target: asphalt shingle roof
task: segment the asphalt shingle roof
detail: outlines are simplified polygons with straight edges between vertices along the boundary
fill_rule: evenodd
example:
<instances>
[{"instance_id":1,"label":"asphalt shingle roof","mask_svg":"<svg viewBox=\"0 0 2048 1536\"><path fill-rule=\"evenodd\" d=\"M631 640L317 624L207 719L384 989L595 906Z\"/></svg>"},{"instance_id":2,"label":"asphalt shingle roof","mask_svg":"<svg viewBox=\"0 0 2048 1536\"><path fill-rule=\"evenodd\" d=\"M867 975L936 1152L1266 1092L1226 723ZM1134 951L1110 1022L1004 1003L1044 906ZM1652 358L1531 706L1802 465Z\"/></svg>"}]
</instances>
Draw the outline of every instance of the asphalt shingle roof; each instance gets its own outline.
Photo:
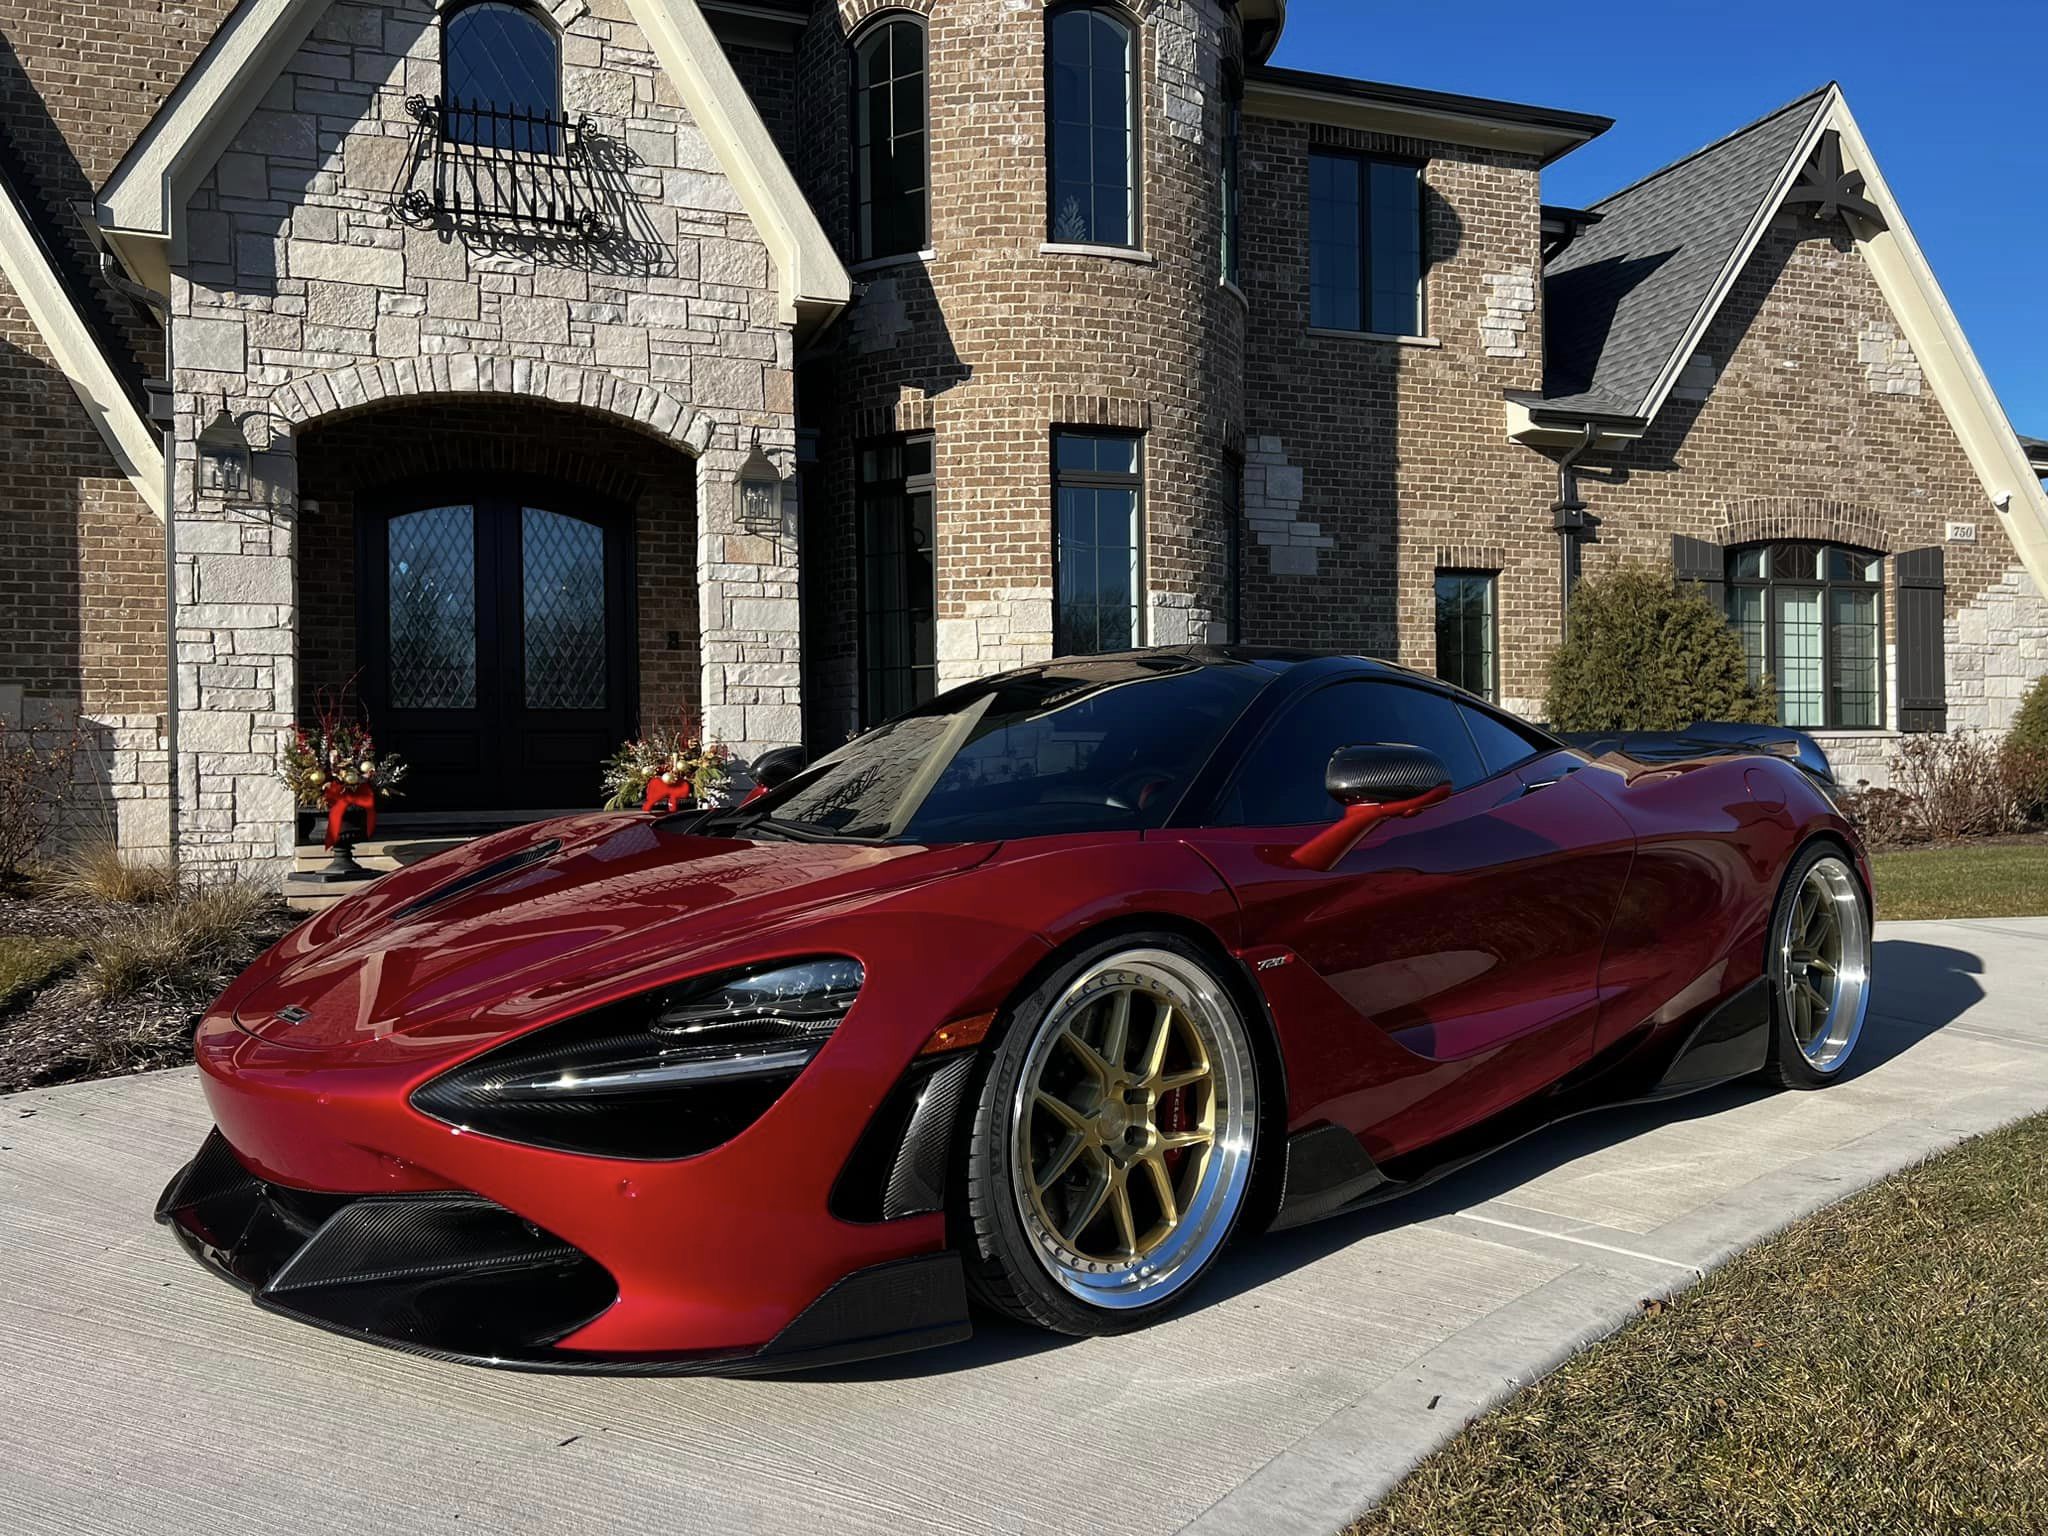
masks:
<instances>
[{"instance_id":1,"label":"asphalt shingle roof","mask_svg":"<svg viewBox=\"0 0 2048 1536\"><path fill-rule=\"evenodd\" d=\"M1655 386L1822 106L1828 87L1823 87L1592 206L1602 220L1586 228L1545 270L1546 377L1543 406L1625 416L1645 415Z\"/></svg>"}]
</instances>

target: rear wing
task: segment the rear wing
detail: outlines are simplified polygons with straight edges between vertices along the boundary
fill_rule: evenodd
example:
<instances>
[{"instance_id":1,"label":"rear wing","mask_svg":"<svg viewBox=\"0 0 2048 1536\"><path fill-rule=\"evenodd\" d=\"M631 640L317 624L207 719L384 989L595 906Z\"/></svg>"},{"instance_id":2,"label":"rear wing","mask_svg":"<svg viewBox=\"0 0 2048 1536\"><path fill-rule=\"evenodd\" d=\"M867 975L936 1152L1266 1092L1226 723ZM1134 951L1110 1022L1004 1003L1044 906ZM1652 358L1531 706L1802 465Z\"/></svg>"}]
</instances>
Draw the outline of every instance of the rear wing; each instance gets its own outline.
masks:
<instances>
[{"instance_id":1,"label":"rear wing","mask_svg":"<svg viewBox=\"0 0 2048 1536\"><path fill-rule=\"evenodd\" d=\"M1808 734L1788 727L1702 721L1677 731L1661 732L1562 733L1561 740L1596 757L1612 751L1647 762L1677 762L1705 756L1768 754L1789 760L1823 785L1833 789L1836 782L1825 752Z\"/></svg>"}]
</instances>

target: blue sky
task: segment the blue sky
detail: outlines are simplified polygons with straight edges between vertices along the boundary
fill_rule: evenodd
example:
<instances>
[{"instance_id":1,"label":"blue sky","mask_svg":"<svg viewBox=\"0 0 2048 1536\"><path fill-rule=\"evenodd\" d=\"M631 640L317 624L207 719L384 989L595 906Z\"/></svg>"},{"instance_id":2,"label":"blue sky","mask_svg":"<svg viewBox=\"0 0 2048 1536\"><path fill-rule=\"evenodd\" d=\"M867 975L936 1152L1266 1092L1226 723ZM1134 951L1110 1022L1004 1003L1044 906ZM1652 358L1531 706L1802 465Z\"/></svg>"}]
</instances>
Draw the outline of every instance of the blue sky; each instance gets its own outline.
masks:
<instances>
[{"instance_id":1,"label":"blue sky","mask_svg":"<svg viewBox=\"0 0 2048 1536\"><path fill-rule=\"evenodd\" d=\"M1565 157L1545 173L1545 201L1583 206L1825 82L1838 79L1889 183L2017 430L2048 438L2048 113L2040 72L2048 50L2048 0L1872 0L1854 7L1671 0L1581 0L1565 8L1486 0L1291 0L1290 19L1275 64L1597 113L1617 120L1609 133Z\"/></svg>"}]
</instances>

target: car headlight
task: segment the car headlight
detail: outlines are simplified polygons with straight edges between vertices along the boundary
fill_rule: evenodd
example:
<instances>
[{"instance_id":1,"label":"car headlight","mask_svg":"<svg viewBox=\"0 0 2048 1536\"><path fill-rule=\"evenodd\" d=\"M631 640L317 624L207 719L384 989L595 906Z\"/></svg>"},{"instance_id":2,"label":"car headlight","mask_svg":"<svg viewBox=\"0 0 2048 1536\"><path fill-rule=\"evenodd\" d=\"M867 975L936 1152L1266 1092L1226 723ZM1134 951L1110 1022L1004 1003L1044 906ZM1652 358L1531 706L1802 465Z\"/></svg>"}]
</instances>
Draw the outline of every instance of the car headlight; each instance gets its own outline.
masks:
<instances>
[{"instance_id":1,"label":"car headlight","mask_svg":"<svg viewBox=\"0 0 2048 1536\"><path fill-rule=\"evenodd\" d=\"M858 996L864 975L858 962L842 956L761 965L695 980L544 1027L436 1077L415 1091L410 1102L421 1112L459 1128L533 1146L615 1157L675 1158L706 1151L727 1141L758 1119L825 1045Z\"/></svg>"}]
</instances>

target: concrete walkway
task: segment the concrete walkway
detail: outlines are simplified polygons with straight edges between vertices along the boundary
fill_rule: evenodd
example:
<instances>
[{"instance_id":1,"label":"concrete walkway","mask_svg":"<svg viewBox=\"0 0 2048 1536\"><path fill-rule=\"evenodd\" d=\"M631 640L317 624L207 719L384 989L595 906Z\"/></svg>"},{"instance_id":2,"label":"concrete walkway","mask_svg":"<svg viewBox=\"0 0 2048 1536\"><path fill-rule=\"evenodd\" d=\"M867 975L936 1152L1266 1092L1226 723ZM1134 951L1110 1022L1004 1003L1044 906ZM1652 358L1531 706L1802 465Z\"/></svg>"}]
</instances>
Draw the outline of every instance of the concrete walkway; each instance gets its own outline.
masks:
<instances>
[{"instance_id":1,"label":"concrete walkway","mask_svg":"<svg viewBox=\"0 0 2048 1536\"><path fill-rule=\"evenodd\" d=\"M189 1071L0 1097L0 1527L10 1533L473 1532L910 1532L1331 1533L1474 1413L1765 1233L1957 1139L2048 1106L2048 919L1880 926L1877 1006L1850 1081L1817 1095L1730 1088L1670 1105L1595 1115L1545 1134L1408 1202L1258 1242L1226 1261L1194 1311L1140 1336L1074 1343L991 1325L965 1347L811 1378L744 1381L548 1378L444 1366L345 1341L262 1313L191 1263L149 1216L160 1185L199 1142L207 1121Z\"/></svg>"}]
</instances>

